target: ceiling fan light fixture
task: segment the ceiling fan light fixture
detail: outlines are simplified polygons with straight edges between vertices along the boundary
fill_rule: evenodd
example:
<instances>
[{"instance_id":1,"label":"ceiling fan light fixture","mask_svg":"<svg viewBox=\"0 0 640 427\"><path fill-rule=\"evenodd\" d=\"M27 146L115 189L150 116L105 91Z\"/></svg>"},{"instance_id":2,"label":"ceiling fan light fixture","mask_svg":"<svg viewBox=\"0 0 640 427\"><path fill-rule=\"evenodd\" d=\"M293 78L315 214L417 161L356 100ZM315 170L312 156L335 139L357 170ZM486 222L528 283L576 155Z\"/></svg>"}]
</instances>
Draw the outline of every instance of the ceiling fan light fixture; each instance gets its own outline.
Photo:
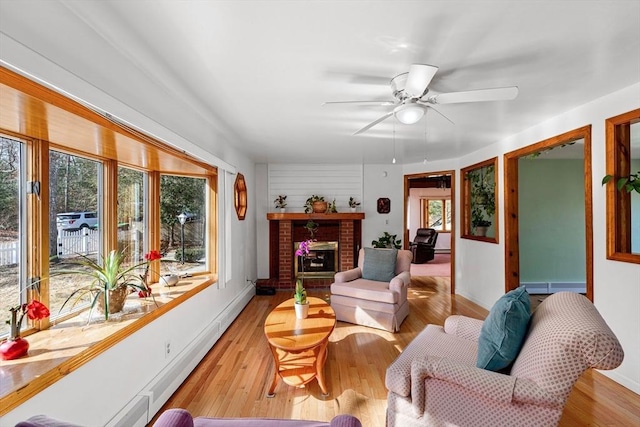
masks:
<instances>
[{"instance_id":1,"label":"ceiling fan light fixture","mask_svg":"<svg viewBox=\"0 0 640 427\"><path fill-rule=\"evenodd\" d=\"M413 103L409 103L398 106L394 111L394 114L398 121L404 124L413 124L417 122L421 119L424 114L424 109L420 106Z\"/></svg>"}]
</instances>

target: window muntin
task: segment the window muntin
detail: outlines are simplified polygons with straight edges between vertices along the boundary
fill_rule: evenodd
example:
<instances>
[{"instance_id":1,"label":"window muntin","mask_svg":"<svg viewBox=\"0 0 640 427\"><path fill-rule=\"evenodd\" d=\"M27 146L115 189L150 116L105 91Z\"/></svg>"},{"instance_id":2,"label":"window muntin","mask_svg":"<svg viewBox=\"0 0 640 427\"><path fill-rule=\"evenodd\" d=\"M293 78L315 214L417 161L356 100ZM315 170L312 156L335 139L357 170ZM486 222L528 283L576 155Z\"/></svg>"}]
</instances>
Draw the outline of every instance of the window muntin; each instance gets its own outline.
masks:
<instances>
[{"instance_id":1,"label":"window muntin","mask_svg":"<svg viewBox=\"0 0 640 427\"><path fill-rule=\"evenodd\" d=\"M51 150L49 154L49 212L50 234L49 291L51 319L84 308L89 299L79 301L74 305L75 300L63 305L72 292L80 287L87 278L77 275L55 275L58 271L77 267L70 264L84 256L96 260L100 258L101 248L101 228L98 214L100 195L102 191L102 163L72 154ZM60 213L62 218L69 216L68 220L58 221ZM69 220L75 221L69 225Z\"/></svg>"},{"instance_id":2,"label":"window muntin","mask_svg":"<svg viewBox=\"0 0 640 427\"><path fill-rule=\"evenodd\" d=\"M24 143L0 135L0 313L4 316L0 318L0 336L8 335L10 331L10 326L4 322L10 308L26 302L25 293L21 291L24 280L25 259L24 254L24 238L21 230L25 225L21 213L24 205L20 197L21 192L21 182L25 182L24 175ZM27 326L27 322L23 322L23 328Z\"/></svg>"},{"instance_id":3,"label":"window muntin","mask_svg":"<svg viewBox=\"0 0 640 427\"><path fill-rule=\"evenodd\" d=\"M207 262L208 258L207 223L207 198L208 180L204 178L191 177L172 175L161 175L160 182L160 205L161 239L160 251L163 256L161 264L161 274L174 272L183 273L189 273L204 272L208 270ZM178 216L183 213L187 216L185 223L181 225Z\"/></svg>"}]
</instances>

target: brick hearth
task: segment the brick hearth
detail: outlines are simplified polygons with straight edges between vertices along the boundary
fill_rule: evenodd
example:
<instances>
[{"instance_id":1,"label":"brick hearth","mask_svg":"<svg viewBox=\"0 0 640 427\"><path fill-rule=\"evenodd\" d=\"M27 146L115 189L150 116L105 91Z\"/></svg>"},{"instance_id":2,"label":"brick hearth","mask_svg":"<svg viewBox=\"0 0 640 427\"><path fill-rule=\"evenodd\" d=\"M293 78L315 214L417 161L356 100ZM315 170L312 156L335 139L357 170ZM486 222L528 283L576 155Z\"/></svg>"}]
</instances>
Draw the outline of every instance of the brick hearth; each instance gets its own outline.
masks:
<instances>
[{"instance_id":1,"label":"brick hearth","mask_svg":"<svg viewBox=\"0 0 640 427\"><path fill-rule=\"evenodd\" d=\"M282 213L268 213L267 217L270 225L270 247L269 251L270 265L270 277L267 284L278 289L294 289L294 282L293 243L309 239L310 235L304 226L310 218L319 225L314 238L319 241L338 241L338 265L340 271L351 269L355 266L358 252L361 246L361 223L364 218L364 213L324 214ZM306 288L318 288L327 287L334 281L330 278L305 278L304 283Z\"/></svg>"}]
</instances>

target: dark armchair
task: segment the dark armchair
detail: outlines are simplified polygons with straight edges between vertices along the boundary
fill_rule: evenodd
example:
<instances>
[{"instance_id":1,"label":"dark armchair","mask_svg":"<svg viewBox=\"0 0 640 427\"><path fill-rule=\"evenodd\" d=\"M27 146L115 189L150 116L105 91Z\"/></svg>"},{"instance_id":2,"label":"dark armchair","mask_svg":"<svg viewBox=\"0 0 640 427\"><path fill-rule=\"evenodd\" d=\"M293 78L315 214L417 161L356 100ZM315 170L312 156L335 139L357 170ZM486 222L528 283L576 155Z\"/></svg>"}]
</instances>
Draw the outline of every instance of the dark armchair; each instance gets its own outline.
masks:
<instances>
[{"instance_id":1,"label":"dark armchair","mask_svg":"<svg viewBox=\"0 0 640 427\"><path fill-rule=\"evenodd\" d=\"M435 247L438 235L438 232L432 228L418 228L414 240L410 244L410 249L413 254L413 263L417 263L419 264L427 262L434 259L435 253Z\"/></svg>"}]
</instances>

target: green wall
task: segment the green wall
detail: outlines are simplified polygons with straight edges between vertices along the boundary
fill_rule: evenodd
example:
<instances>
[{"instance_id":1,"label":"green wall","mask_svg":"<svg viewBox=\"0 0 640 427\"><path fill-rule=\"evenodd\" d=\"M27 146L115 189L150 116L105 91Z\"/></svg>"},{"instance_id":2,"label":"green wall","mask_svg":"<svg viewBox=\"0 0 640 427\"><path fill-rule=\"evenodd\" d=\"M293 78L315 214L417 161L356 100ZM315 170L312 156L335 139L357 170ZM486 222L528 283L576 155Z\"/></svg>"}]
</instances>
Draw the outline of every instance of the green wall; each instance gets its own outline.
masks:
<instances>
[{"instance_id":1,"label":"green wall","mask_svg":"<svg viewBox=\"0 0 640 427\"><path fill-rule=\"evenodd\" d=\"M584 168L582 159L524 159L519 160L519 210L520 282L586 282L586 275L584 193Z\"/></svg>"}]
</instances>

